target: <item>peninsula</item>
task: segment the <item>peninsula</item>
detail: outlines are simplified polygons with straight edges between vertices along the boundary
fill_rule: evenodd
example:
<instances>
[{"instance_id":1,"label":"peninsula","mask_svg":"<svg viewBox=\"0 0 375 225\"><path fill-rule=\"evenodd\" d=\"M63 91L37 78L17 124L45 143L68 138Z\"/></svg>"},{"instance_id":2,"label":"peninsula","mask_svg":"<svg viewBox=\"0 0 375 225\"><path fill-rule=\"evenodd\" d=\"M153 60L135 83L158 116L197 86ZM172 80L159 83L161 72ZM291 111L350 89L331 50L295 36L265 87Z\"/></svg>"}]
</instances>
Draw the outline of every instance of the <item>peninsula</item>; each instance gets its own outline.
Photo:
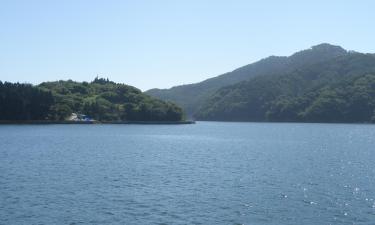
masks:
<instances>
[{"instance_id":1,"label":"peninsula","mask_svg":"<svg viewBox=\"0 0 375 225\"><path fill-rule=\"evenodd\" d=\"M46 82L36 85L4 82L0 82L0 123L5 124L9 123L46 124L52 123L67 124L119 123L160 124L182 124L191 123L191 121L185 121L184 113L181 108L174 104L169 102L160 100L142 93L139 89L128 85L116 83L106 79L97 77L91 82L77 82L70 80L66 81Z\"/></svg>"}]
</instances>

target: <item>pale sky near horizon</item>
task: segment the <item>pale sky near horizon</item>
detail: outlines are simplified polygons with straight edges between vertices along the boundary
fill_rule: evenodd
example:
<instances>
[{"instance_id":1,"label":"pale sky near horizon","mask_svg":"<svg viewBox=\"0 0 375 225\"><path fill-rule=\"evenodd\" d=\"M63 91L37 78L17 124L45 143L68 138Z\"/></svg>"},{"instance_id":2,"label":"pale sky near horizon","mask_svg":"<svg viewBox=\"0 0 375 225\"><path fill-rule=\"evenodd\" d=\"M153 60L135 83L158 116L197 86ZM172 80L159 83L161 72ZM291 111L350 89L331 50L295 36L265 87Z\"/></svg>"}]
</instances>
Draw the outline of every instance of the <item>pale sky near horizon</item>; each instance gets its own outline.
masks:
<instances>
[{"instance_id":1,"label":"pale sky near horizon","mask_svg":"<svg viewBox=\"0 0 375 225\"><path fill-rule=\"evenodd\" d=\"M71 79L79 81L91 81L96 76L107 77L114 81L135 86L143 90L154 88L167 88L172 86L197 82L232 70L271 55L289 55L295 52L324 42L342 46L344 49L375 53L375 1L369 0L316 0L312 1L294 0L273 1L269 0L258 1L234 0L229 1L217 0L194 0L178 1L166 0L150 1L142 0L124 1L66 0L62 1L42 0L0 0L0 81L37 83L65 79Z\"/></svg>"}]
</instances>

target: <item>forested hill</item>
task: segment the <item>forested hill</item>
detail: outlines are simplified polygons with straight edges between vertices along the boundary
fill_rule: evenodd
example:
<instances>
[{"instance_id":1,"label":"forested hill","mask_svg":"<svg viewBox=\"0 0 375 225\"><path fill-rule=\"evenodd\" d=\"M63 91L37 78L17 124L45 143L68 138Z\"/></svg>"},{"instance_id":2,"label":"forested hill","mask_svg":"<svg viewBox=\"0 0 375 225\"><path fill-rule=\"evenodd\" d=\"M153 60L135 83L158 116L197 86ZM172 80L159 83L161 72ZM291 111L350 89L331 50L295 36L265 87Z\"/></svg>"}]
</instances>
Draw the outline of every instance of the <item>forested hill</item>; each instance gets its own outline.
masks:
<instances>
[{"instance_id":1,"label":"forested hill","mask_svg":"<svg viewBox=\"0 0 375 225\"><path fill-rule=\"evenodd\" d=\"M0 82L0 120L64 120L73 113L78 113L85 114L96 120L103 121L179 121L183 120L183 113L181 109L174 104L159 100L142 93L139 89L126 85L112 82L107 79L101 79L97 78L92 82L80 82L68 81L46 82L37 86L33 86L29 84L14 84L6 82L4 83Z\"/></svg>"},{"instance_id":2,"label":"forested hill","mask_svg":"<svg viewBox=\"0 0 375 225\"><path fill-rule=\"evenodd\" d=\"M237 121L291 121L314 122L375 122L375 55L356 53L352 52L332 59L299 68L291 72L267 76L259 76L244 82L221 88L205 102L196 115L197 119L206 120Z\"/></svg>"},{"instance_id":3,"label":"forested hill","mask_svg":"<svg viewBox=\"0 0 375 225\"><path fill-rule=\"evenodd\" d=\"M146 93L158 98L174 102L183 108L189 116L196 113L209 98L213 94L220 88L256 77L261 76L269 76L289 73L302 67L322 62L341 56L349 54L346 50L338 46L327 44L320 44L309 49L298 52L288 57L272 56L237 69L233 71L204 81L199 83L177 86L170 89L152 89L146 92Z\"/></svg>"}]
</instances>

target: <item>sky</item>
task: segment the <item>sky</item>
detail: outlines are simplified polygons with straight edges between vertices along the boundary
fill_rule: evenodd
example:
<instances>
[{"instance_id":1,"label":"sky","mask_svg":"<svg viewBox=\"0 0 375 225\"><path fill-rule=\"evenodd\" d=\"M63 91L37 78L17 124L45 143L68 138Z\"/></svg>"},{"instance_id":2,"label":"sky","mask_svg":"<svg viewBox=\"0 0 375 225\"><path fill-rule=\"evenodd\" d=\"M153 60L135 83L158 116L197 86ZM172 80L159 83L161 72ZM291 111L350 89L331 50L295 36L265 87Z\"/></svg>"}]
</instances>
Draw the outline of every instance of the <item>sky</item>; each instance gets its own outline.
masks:
<instances>
[{"instance_id":1,"label":"sky","mask_svg":"<svg viewBox=\"0 0 375 225\"><path fill-rule=\"evenodd\" d=\"M375 53L375 0L264 0L260 1L244 0L135 0L131 1L125 0L44 0L0 0L0 81L36 83L68 79L79 81L92 81L96 76L108 78L116 82L129 84L144 90L152 88L167 88L178 85L197 82L235 69L271 55L289 55L297 51L322 43L329 43L341 46L349 50Z\"/></svg>"}]
</instances>

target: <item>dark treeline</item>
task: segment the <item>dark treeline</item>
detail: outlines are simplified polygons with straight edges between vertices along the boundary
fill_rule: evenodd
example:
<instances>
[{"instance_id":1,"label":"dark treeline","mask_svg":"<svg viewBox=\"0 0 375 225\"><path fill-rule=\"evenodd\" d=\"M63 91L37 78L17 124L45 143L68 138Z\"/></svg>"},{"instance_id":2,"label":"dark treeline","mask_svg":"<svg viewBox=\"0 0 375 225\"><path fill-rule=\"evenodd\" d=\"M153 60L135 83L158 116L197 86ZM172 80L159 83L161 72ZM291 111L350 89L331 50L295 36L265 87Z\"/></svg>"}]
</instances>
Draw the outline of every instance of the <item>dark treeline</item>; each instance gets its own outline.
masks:
<instances>
[{"instance_id":1,"label":"dark treeline","mask_svg":"<svg viewBox=\"0 0 375 225\"><path fill-rule=\"evenodd\" d=\"M142 93L139 89L123 84L118 84L107 79L97 78L91 82L58 81L56 82L46 82L37 86L33 86L29 84L23 84L1 83L0 88L0 120L66 120L73 113L84 114L98 121L181 121L184 117L182 110L174 104L159 100Z\"/></svg>"},{"instance_id":2,"label":"dark treeline","mask_svg":"<svg viewBox=\"0 0 375 225\"><path fill-rule=\"evenodd\" d=\"M370 122L375 122L375 74L369 74L356 78L347 79L339 84L326 86L317 90L309 92L300 96L294 97L286 96L282 96L273 101L269 109L266 113L266 119L270 121L298 121L321 122L347 122L351 123Z\"/></svg>"},{"instance_id":3,"label":"dark treeline","mask_svg":"<svg viewBox=\"0 0 375 225\"><path fill-rule=\"evenodd\" d=\"M0 120L43 120L48 118L50 111L54 101L52 94L48 91L42 90L29 84L11 83L7 82L3 83L0 80Z\"/></svg>"}]
</instances>

